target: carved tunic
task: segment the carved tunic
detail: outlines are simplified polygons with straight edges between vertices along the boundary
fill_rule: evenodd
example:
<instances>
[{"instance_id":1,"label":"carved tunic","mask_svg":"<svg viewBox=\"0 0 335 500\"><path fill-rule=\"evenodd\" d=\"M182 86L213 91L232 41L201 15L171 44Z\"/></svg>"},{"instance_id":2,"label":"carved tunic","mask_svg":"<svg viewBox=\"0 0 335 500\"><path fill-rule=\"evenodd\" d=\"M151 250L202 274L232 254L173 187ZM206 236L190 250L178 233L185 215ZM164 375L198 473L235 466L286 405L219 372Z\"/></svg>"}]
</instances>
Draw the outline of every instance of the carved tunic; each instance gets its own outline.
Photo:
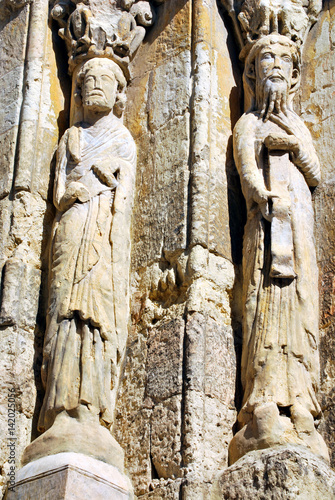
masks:
<instances>
[{"instance_id":1,"label":"carved tunic","mask_svg":"<svg viewBox=\"0 0 335 500\"><path fill-rule=\"evenodd\" d=\"M272 401L280 407L288 407L298 402L316 417L321 411L315 396L319 376L318 343L318 274L313 234L314 214L309 186L314 186L319 182L320 174L319 165L309 132L299 117L289 110L289 118L297 136L304 144L304 155L298 158L291 154L288 163L288 180L287 184L289 204L287 211L291 226L293 243L293 259L296 278L282 278L270 277L271 257L271 223L262 217L260 206L253 200L254 191L261 187L267 187L268 169L267 152L263 140L270 134L286 133L276 123L269 121L265 123L260 119L258 113L249 113L242 116L234 130L234 157L240 175L242 188L246 200L248 216L244 234L243 249L243 331L242 382L244 390L243 407L238 419L243 423L247 423L255 406Z\"/></svg>"},{"instance_id":2,"label":"carved tunic","mask_svg":"<svg viewBox=\"0 0 335 500\"><path fill-rule=\"evenodd\" d=\"M136 159L135 144L129 132L115 116L110 115L101 119L93 126L80 125L71 127L63 136L58 149L54 193L54 202L58 210L54 230L51 253L50 290L48 318L42 374L46 388L46 392L39 422L40 430L48 429L53 423L56 413L64 409L71 410L84 403L108 424L112 422L110 395L113 371L117 362L117 352L123 340L117 337L123 335L118 324L126 315L118 305L118 301L127 302L125 284L120 267L129 249L129 230L133 183ZM92 166L107 160L119 167L115 186L109 187L93 172ZM89 200L83 203L77 200L65 211L61 211L64 197L75 181L89 190Z\"/></svg>"}]
</instances>

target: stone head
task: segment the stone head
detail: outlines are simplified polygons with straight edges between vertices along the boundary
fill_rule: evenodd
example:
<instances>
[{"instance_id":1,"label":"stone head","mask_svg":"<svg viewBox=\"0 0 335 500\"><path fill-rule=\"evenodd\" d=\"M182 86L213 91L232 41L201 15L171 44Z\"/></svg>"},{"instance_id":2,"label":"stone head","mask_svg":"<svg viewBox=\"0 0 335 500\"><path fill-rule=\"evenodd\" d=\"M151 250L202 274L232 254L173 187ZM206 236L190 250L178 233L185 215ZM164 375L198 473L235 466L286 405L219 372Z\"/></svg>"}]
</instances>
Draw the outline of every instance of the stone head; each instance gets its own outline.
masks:
<instances>
[{"instance_id":1,"label":"stone head","mask_svg":"<svg viewBox=\"0 0 335 500\"><path fill-rule=\"evenodd\" d=\"M257 41L253 46L246 60L244 76L244 81L246 86L254 97L257 93L257 89L261 89L267 82L271 87L280 89L288 94L294 94L299 86L300 78L300 59L299 52L294 42L282 35L274 34L263 37Z\"/></svg>"},{"instance_id":2,"label":"stone head","mask_svg":"<svg viewBox=\"0 0 335 500\"><path fill-rule=\"evenodd\" d=\"M107 58L94 58L85 62L78 73L76 80L76 96L81 102L83 108L99 113L105 113L110 111L122 101L124 102L123 95L126 85L126 81L121 69L115 62Z\"/></svg>"}]
</instances>

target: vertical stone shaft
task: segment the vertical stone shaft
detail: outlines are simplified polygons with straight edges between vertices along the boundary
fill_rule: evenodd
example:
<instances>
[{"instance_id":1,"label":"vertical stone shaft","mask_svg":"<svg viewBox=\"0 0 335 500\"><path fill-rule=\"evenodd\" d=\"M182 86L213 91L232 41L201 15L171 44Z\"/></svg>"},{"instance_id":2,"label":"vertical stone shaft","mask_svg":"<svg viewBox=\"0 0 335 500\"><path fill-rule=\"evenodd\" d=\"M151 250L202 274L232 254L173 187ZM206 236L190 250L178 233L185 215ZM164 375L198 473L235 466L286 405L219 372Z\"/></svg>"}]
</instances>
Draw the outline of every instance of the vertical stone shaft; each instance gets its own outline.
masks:
<instances>
[{"instance_id":1,"label":"vertical stone shaft","mask_svg":"<svg viewBox=\"0 0 335 500\"><path fill-rule=\"evenodd\" d=\"M24 95L21 114L19 137L15 179L15 190L21 189L30 191L36 158L36 152L41 114L41 103L42 95L43 75L46 51L49 9L47 0L37 0L31 5L30 22L28 36L24 91Z\"/></svg>"}]
</instances>

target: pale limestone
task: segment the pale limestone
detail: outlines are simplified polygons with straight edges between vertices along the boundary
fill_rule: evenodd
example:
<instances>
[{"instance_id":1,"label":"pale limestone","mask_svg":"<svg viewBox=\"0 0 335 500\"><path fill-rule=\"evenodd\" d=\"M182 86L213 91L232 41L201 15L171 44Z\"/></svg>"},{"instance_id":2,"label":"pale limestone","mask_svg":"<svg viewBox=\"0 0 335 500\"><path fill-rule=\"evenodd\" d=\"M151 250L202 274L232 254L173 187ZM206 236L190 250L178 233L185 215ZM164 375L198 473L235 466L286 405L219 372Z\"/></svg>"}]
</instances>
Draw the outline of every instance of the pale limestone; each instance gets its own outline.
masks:
<instances>
[{"instance_id":1,"label":"pale limestone","mask_svg":"<svg viewBox=\"0 0 335 500\"><path fill-rule=\"evenodd\" d=\"M94 59L84 63L75 76L75 90L81 98L81 110L77 103L77 115L82 114L84 121L71 127L64 135L58 149L54 190L54 202L58 211L54 225L51 251L49 308L44 346L42 376L46 392L39 419L39 429L46 432L27 447L23 462L27 463L42 456L67 451L75 451L92 455L122 468L123 454L107 429L99 427L99 421L109 428L113 421L112 388L115 396L118 385L119 362L123 357L127 328L129 253L130 249L129 228L132 204L134 172L136 163L136 149L130 134L113 112L126 84L125 79L119 67L109 59ZM75 439L71 438L75 426Z\"/></svg>"},{"instance_id":2,"label":"pale limestone","mask_svg":"<svg viewBox=\"0 0 335 500\"><path fill-rule=\"evenodd\" d=\"M181 422L181 395L177 395L165 400L154 407L151 418L151 455L152 461L159 478L167 479L169 478L174 479L180 477L183 473L181 465L182 455Z\"/></svg>"},{"instance_id":3,"label":"pale limestone","mask_svg":"<svg viewBox=\"0 0 335 500\"><path fill-rule=\"evenodd\" d=\"M332 465L335 458L334 430L335 420L334 389L335 366L334 325L334 249L335 235L333 222L334 190L333 148L334 144L334 69L335 65L334 38L335 7L331 2L321 12L319 19L307 38L303 61L301 88L298 97L298 103L302 118L310 130L322 169L321 183L314 193L315 229L316 248L319 267L320 299L320 344L321 376L320 393L324 414L319 428L328 446Z\"/></svg>"},{"instance_id":4,"label":"pale limestone","mask_svg":"<svg viewBox=\"0 0 335 500\"><path fill-rule=\"evenodd\" d=\"M325 443L314 427L314 419L320 418L321 409L316 399L316 392L319 382L317 265L313 237L313 210L309 187L314 187L320 182L320 167L308 129L292 109L291 102L300 78L298 48L285 36L273 34L262 37L254 43L247 57L244 75L246 92L252 105L249 112L243 115L234 128L234 156L247 206L248 216L244 237L243 343L242 364L243 405L238 418L240 429L230 444L230 464L251 450L287 443L305 444L317 454L327 459L328 453Z\"/></svg>"},{"instance_id":5,"label":"pale limestone","mask_svg":"<svg viewBox=\"0 0 335 500\"><path fill-rule=\"evenodd\" d=\"M246 455L219 475L214 484L209 497L212 500L241 500L252 498L258 500L271 497L286 500L292 500L297 498L303 500L333 500L335 496L335 473L324 460L318 458L304 447L288 445L266 450L254 451Z\"/></svg>"},{"instance_id":6,"label":"pale limestone","mask_svg":"<svg viewBox=\"0 0 335 500\"><path fill-rule=\"evenodd\" d=\"M133 222L133 242L137 242L133 260L132 321L127 358L114 431L126 451L126 460L139 493L150 498L206 498L214 473L227 465L227 447L234 419L235 353L231 328L232 314L235 322L237 349L239 340L238 321L241 315L239 300L240 281L238 255L243 222L243 203L231 155L230 127L240 115L242 101L240 92L236 49L226 31L215 2L191 2L176 1L157 6L155 23L130 66L134 76L127 91L126 125L137 142L140 167L136 190L142 195L136 201ZM190 315L198 311L218 322L217 328L207 324L200 315L195 319L203 330L198 345L204 359L208 356L209 370L193 377L198 390L187 392L188 380L179 378L189 357L178 358L179 344L173 364L177 371L178 384L172 384L167 359L160 373L158 393L166 395L176 386L181 387L183 409L192 395L196 404L180 416L183 428L186 423L186 443L193 442L199 453L187 455L191 468L183 467L184 480L151 478L155 474L151 466L151 422L156 429L161 424L151 416L160 414L146 394L148 339L155 336L161 325L177 318L182 333L186 305ZM332 25L334 16L326 5L307 48L316 55L305 53L303 75L309 74L302 86L302 116L311 131L324 174L332 181L333 156L332 151ZM327 184L316 190L318 252L322 270L322 326L321 349L323 361L325 422L319 427L329 443L333 441L331 422L333 411L331 391L333 386L332 301L333 254L332 223L333 185ZM31 170L33 182L26 182L25 188L38 191L45 199L50 175L50 159L58 139L64 130L67 111L57 114L64 110L58 77L60 76L65 97L67 92L62 75L61 52L54 29L54 40L58 61L43 73L45 87L41 93L42 109L38 119L53 130L35 130L38 141ZM29 388L34 386L31 364L34 357L32 343L19 363L20 375L11 372L10 364L15 358L16 347L14 327L7 327L10 334L4 338L4 343L11 341L11 356L1 352L10 380L17 380L20 387L25 388L24 378L29 378ZM9 235L11 220L15 221L15 234L10 235L4 262L24 233L26 221L21 208L13 213L9 199L0 201L5 210L2 216L3 234ZM34 410L35 395L25 394L25 409L29 418L18 416L20 440L19 453L30 440L31 415ZM28 264L38 271L40 251L44 252L53 215L49 205L44 226L43 250L28 237L34 253L25 248L23 253ZM186 266L191 224L193 243L205 250L193 274L193 262ZM42 329L45 313L46 285L41 294L38 328ZM49 50L44 57L46 67L54 56L50 36L47 42ZM190 356L191 373L200 372L198 358ZM34 326L30 326L19 334L32 342ZM37 242L44 211L35 216ZM7 156L14 154L16 142L9 139L11 149ZM154 186L151 180L159 169L158 182ZM198 169L205 165L205 175L198 177ZM155 458L165 454L155 447ZM213 259L220 262L209 272ZM149 387L152 392L155 380L151 378ZM36 304L32 299L31 310L36 312ZM38 283L32 295L38 297ZM200 434L206 425L206 439ZM149 351L148 367L153 365ZM55 112L48 113L56 101ZM36 372L38 386L38 350ZM154 81L155 89L148 99ZM237 400L241 394L237 385ZM173 424L175 415L169 414ZM1 45L7 50L10 44Z\"/></svg>"},{"instance_id":7,"label":"pale limestone","mask_svg":"<svg viewBox=\"0 0 335 500\"><path fill-rule=\"evenodd\" d=\"M184 325L184 321L176 319L166 323L157 328L153 328L150 333L148 340L148 351L147 376L146 395L154 401L159 402L168 399L175 395L182 393L183 378L181 361L183 357Z\"/></svg>"},{"instance_id":8,"label":"pale limestone","mask_svg":"<svg viewBox=\"0 0 335 500\"><path fill-rule=\"evenodd\" d=\"M111 498L118 500L132 500L133 494L129 479L116 468L105 463L78 453L59 453L32 462L21 469L17 475L15 486L9 490L7 496L8 500L33 500L44 499L53 500L93 498L97 500Z\"/></svg>"}]
</instances>

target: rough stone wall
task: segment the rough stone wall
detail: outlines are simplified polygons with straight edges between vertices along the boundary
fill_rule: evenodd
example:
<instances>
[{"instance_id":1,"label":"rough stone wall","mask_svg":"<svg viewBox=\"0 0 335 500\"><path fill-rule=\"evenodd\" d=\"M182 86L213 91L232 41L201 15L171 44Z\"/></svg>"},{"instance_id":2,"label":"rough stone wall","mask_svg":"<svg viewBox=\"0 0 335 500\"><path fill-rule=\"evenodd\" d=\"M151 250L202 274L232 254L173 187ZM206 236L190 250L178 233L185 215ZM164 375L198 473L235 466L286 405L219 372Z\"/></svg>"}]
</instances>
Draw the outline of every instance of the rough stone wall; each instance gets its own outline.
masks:
<instances>
[{"instance_id":1,"label":"rough stone wall","mask_svg":"<svg viewBox=\"0 0 335 500\"><path fill-rule=\"evenodd\" d=\"M227 465L227 449L235 419L235 352L231 313L233 304L234 270L230 236L243 218L243 206L230 216L228 198L237 204L238 184L231 160L231 123L239 117L239 94L233 74L231 58L227 48L227 32L215 1L208 3L171 1L157 9L157 22L136 57L131 85L128 91L128 110L126 122L136 141L138 149L137 188L133 218L132 325L115 427L115 435L126 451L126 464L138 496L144 498L206 498L215 473Z\"/></svg>"},{"instance_id":2,"label":"rough stone wall","mask_svg":"<svg viewBox=\"0 0 335 500\"><path fill-rule=\"evenodd\" d=\"M316 219L315 234L319 267L320 311L320 346L321 368L321 383L320 402L324 415L320 428L329 449L332 467L335 467L335 355L335 304L334 300L335 282L335 263L334 259L335 251L334 214L335 198L334 153L335 105L334 101L335 89L334 77L335 73L335 1L327 1L317 23L312 29L309 35L303 60L301 89L299 101L301 116L311 132L322 169L322 181L315 191L314 196L314 206Z\"/></svg>"},{"instance_id":3,"label":"rough stone wall","mask_svg":"<svg viewBox=\"0 0 335 500\"><path fill-rule=\"evenodd\" d=\"M16 402L16 414L14 431L16 467L18 468L23 450L36 434L36 421L40 405L40 370L47 290L46 285L48 242L54 213L49 194L52 159L63 127L61 118L64 108L64 98L60 87L51 32L48 26L48 3L43 0L30 4L3 3L0 15L0 76L1 80L0 101L1 112L0 127L1 154L0 165L0 233L1 299L0 322L1 326L0 375L1 380L0 425L1 437L0 460L2 473L1 478L1 489L3 490L9 468L9 455L8 440L9 436L8 419L8 396L14 389Z\"/></svg>"}]
</instances>

